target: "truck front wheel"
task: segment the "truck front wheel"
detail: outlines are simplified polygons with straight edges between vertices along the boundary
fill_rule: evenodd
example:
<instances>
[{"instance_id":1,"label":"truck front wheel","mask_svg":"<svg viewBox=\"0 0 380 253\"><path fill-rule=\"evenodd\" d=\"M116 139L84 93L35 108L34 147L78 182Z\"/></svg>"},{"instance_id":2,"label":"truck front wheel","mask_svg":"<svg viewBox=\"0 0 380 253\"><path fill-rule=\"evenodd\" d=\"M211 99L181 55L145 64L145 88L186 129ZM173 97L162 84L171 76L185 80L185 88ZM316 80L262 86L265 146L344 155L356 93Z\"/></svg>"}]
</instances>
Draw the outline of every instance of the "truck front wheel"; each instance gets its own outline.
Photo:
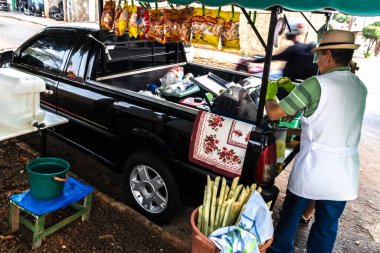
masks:
<instances>
[{"instance_id":1,"label":"truck front wheel","mask_svg":"<svg viewBox=\"0 0 380 253\"><path fill-rule=\"evenodd\" d=\"M127 161L124 168L124 182L126 182L127 201L135 207L139 211L152 220L159 223L163 223L167 222L175 216L179 210L180 204L179 194L177 185L174 179L165 163L151 152L145 151L140 151L132 155Z\"/></svg>"}]
</instances>

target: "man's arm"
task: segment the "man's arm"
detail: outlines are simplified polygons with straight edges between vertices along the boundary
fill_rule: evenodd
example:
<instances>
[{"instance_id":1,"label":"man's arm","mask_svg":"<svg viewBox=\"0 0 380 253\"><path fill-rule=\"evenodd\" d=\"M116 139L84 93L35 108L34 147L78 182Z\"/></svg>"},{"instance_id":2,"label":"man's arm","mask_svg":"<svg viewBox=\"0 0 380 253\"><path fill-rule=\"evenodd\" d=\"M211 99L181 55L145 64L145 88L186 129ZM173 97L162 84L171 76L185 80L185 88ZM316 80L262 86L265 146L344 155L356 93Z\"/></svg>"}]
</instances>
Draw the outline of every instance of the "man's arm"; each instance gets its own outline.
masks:
<instances>
[{"instance_id":1,"label":"man's arm","mask_svg":"<svg viewBox=\"0 0 380 253\"><path fill-rule=\"evenodd\" d=\"M279 53L272 56L272 60L279 60L286 61L290 58L293 53L293 46L291 46L289 47L283 51ZM261 58L255 58L251 61L254 63L260 63L264 62L265 58L263 57Z\"/></svg>"},{"instance_id":2,"label":"man's arm","mask_svg":"<svg viewBox=\"0 0 380 253\"><path fill-rule=\"evenodd\" d=\"M288 115L278 104L275 100L267 100L265 103L265 108L269 119L272 120L278 120Z\"/></svg>"},{"instance_id":3,"label":"man's arm","mask_svg":"<svg viewBox=\"0 0 380 253\"><path fill-rule=\"evenodd\" d=\"M308 112L312 113L316 108L318 104L320 96L320 86L316 78L312 76L312 78L307 79L297 87L286 97L278 103L275 100L274 96L277 92L277 90L272 91L273 84L270 82L268 83L266 100L265 107L269 120L277 120L284 117L288 115L293 115L308 108ZM274 95L271 93L275 93ZM309 109L313 109L312 111Z\"/></svg>"}]
</instances>

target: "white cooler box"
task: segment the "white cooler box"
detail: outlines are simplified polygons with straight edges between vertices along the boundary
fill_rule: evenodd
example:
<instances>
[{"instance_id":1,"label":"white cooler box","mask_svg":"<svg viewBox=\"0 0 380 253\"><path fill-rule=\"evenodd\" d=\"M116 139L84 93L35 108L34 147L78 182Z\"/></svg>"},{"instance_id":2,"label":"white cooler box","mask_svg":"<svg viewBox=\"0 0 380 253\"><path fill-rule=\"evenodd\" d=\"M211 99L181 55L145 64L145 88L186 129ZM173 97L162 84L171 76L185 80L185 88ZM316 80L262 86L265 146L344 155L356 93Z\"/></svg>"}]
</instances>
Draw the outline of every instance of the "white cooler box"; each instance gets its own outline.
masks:
<instances>
[{"instance_id":1,"label":"white cooler box","mask_svg":"<svg viewBox=\"0 0 380 253\"><path fill-rule=\"evenodd\" d=\"M40 92L44 92L46 89L45 83L41 78L10 68L0 68L0 124L4 124L19 129L30 128L36 121L40 123L44 120L45 112L40 109Z\"/></svg>"}]
</instances>

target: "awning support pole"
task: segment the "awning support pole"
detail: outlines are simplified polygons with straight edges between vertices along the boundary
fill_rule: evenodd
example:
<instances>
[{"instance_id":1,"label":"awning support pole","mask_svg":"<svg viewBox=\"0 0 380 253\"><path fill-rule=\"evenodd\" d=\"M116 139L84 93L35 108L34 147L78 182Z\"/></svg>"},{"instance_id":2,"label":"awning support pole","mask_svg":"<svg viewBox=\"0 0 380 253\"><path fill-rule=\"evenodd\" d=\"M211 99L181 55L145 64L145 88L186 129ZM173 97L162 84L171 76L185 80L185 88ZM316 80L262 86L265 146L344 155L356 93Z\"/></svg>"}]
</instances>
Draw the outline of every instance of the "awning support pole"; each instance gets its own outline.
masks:
<instances>
[{"instance_id":1,"label":"awning support pole","mask_svg":"<svg viewBox=\"0 0 380 253\"><path fill-rule=\"evenodd\" d=\"M98 0L99 18L100 37L100 41L104 43L105 41L105 39L104 32L101 27L101 19L103 11L103 0ZM104 47L100 47L101 53L101 60L102 74L105 75L106 71L106 58L105 49Z\"/></svg>"},{"instance_id":2,"label":"awning support pole","mask_svg":"<svg viewBox=\"0 0 380 253\"><path fill-rule=\"evenodd\" d=\"M260 42L266 51L267 46L265 42L257 29L252 21L250 16L245 9L246 8L240 7L242 11L246 18L247 18L248 22L252 28Z\"/></svg>"},{"instance_id":3,"label":"awning support pole","mask_svg":"<svg viewBox=\"0 0 380 253\"><path fill-rule=\"evenodd\" d=\"M267 41L266 52L264 60L264 67L263 71L261 88L257 119L258 126L261 126L262 122L266 95L268 81L269 79L269 75L271 62L273 51L274 38L275 30L277 22L278 14L278 7L273 7L271 10L271 15L270 20L269 31Z\"/></svg>"},{"instance_id":4,"label":"awning support pole","mask_svg":"<svg viewBox=\"0 0 380 253\"><path fill-rule=\"evenodd\" d=\"M316 29L312 24L309 19L305 16L303 12L300 12L301 14L308 23L310 26L310 28L311 26L313 30L317 33L317 30Z\"/></svg>"}]
</instances>

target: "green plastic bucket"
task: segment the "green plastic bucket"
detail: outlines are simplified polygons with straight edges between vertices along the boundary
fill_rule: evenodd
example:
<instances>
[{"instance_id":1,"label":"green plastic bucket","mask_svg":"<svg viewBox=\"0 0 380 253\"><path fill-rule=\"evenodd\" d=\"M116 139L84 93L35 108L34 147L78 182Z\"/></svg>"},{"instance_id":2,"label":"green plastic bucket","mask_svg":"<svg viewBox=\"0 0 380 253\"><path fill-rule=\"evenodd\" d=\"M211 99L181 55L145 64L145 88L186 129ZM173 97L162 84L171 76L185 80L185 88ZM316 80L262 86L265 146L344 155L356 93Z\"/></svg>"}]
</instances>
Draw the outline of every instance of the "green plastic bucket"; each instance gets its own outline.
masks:
<instances>
[{"instance_id":1,"label":"green plastic bucket","mask_svg":"<svg viewBox=\"0 0 380 253\"><path fill-rule=\"evenodd\" d=\"M26 169L29 175L30 190L31 196L37 199L44 200L48 200L53 199L62 195L65 182L67 179L67 173L70 167L69 163L63 159L50 157L42 157L44 158L39 158L29 161L26 166Z\"/></svg>"}]
</instances>

